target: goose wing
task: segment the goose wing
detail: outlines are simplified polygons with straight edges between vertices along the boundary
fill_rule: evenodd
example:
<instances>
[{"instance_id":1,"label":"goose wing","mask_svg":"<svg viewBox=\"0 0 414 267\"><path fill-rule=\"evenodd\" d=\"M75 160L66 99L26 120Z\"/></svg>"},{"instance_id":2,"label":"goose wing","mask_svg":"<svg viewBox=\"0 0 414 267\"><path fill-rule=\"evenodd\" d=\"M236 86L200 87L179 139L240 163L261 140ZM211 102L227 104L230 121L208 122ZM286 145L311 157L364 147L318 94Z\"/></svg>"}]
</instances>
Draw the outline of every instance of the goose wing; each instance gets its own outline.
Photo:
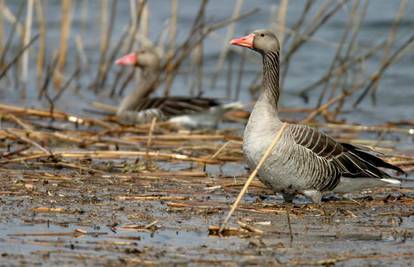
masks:
<instances>
[{"instance_id":1,"label":"goose wing","mask_svg":"<svg viewBox=\"0 0 414 267\"><path fill-rule=\"evenodd\" d=\"M288 128L296 144L303 147L314 156L316 156L325 160L321 162L327 162L341 174L333 179L337 180L341 177L339 176L353 178L383 178L390 177L390 175L380 169L380 168L392 169L399 172L404 173L400 168L389 163L359 147L350 144L337 142L332 138L325 134L313 128L302 125L292 125ZM335 187L337 181L330 183L328 181L329 187ZM320 168L326 168L326 165L321 164Z\"/></svg>"},{"instance_id":2,"label":"goose wing","mask_svg":"<svg viewBox=\"0 0 414 267\"><path fill-rule=\"evenodd\" d=\"M182 115L202 112L207 110L212 107L219 105L219 103L217 100L209 98L202 98L200 97L196 98L182 97L176 96L178 97L162 97L148 98L140 102L137 107L137 111L141 111L149 109L157 109L165 117L169 117Z\"/></svg>"}]
</instances>

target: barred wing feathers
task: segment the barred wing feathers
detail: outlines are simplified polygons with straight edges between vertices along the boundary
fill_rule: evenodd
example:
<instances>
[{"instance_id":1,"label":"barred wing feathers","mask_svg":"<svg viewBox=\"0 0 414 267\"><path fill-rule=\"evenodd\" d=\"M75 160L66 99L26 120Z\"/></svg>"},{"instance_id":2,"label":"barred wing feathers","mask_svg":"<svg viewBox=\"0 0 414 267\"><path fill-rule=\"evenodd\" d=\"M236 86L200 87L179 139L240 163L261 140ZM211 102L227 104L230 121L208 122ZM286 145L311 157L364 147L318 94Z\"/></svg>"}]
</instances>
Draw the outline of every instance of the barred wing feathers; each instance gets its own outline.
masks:
<instances>
[{"instance_id":1,"label":"barred wing feathers","mask_svg":"<svg viewBox=\"0 0 414 267\"><path fill-rule=\"evenodd\" d=\"M356 146L349 144L337 142L332 138L325 134L310 127L302 125L290 125L289 130L292 137L296 144L306 148L310 160L314 154L322 159L325 164L321 164L319 160L320 168L326 168L326 162L338 172L330 173L330 177L319 177L324 180L321 190L332 190L338 184L340 177L359 178L386 178L391 176L379 168L392 169L401 173L405 173L399 167L389 164L378 157ZM323 173L321 169L319 174Z\"/></svg>"}]
</instances>

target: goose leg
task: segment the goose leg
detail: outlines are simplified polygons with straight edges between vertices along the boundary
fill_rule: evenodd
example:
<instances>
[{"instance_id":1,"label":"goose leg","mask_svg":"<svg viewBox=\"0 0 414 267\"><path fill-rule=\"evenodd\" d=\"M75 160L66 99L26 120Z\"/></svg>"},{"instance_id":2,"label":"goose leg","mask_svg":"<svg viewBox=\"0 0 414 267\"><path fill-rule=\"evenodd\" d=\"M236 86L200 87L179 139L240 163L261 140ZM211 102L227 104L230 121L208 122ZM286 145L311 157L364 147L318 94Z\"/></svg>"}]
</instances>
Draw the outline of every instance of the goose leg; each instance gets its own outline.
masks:
<instances>
[{"instance_id":1,"label":"goose leg","mask_svg":"<svg viewBox=\"0 0 414 267\"><path fill-rule=\"evenodd\" d=\"M320 191L316 190L305 190L301 193L307 197L312 200L312 202L316 204L320 204L321 203L322 195Z\"/></svg>"},{"instance_id":2,"label":"goose leg","mask_svg":"<svg viewBox=\"0 0 414 267\"><path fill-rule=\"evenodd\" d=\"M295 194L284 192L283 191L282 195L285 202L289 203L293 203L293 200L295 196Z\"/></svg>"}]
</instances>

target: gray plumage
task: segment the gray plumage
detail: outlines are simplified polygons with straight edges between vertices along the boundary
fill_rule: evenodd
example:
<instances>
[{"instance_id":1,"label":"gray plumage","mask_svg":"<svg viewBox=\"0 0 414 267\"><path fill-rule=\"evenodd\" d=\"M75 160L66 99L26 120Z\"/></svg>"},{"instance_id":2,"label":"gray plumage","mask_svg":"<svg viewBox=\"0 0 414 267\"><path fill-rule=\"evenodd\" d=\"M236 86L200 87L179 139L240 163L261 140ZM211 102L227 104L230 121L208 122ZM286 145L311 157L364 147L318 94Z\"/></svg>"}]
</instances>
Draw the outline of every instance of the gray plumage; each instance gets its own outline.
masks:
<instances>
[{"instance_id":1,"label":"gray plumage","mask_svg":"<svg viewBox=\"0 0 414 267\"><path fill-rule=\"evenodd\" d=\"M398 180L392 178L378 167L387 168L402 172L400 168L387 163L381 159L359 147L349 144L339 143L327 135L312 128L304 125L288 124L283 133L280 140L258 173L261 181L270 187L276 192L282 193L286 201L291 201L294 195L298 193L308 196L315 202L320 202L322 192L339 190L344 192L347 188L354 190L352 183L358 188L391 184L399 184ZM252 111L244 133L243 148L249 167L254 169L283 124L278 115L279 85L279 43L275 35L270 30L258 30L253 33L255 38L249 47L248 41L240 39L231 42L233 44L246 46L260 53L263 59L263 91Z\"/></svg>"}]
</instances>

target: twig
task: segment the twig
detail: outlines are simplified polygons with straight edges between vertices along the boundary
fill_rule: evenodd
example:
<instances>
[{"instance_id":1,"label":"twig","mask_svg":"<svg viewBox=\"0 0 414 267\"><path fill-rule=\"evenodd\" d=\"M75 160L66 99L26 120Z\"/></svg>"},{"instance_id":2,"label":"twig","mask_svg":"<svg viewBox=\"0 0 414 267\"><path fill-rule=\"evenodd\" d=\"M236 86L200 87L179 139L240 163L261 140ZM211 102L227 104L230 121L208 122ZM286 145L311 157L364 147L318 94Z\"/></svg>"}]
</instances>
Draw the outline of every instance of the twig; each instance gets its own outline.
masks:
<instances>
[{"instance_id":1,"label":"twig","mask_svg":"<svg viewBox=\"0 0 414 267\"><path fill-rule=\"evenodd\" d=\"M6 129L5 128L5 132L6 132L11 135L19 139L36 147L45 153L49 156L54 156L52 152L49 150L43 147L39 144L36 142L24 136L20 136Z\"/></svg>"},{"instance_id":2,"label":"twig","mask_svg":"<svg viewBox=\"0 0 414 267\"><path fill-rule=\"evenodd\" d=\"M229 145L233 143L234 144L239 144L241 143L233 140L231 140L227 142L220 147L210 158L210 159L214 159Z\"/></svg>"},{"instance_id":3,"label":"twig","mask_svg":"<svg viewBox=\"0 0 414 267\"><path fill-rule=\"evenodd\" d=\"M412 35L390 56L384 61L376 72L372 75L369 83L361 94L355 102L354 101L353 107L357 107L360 104L367 94L373 87L382 76L387 69L394 63L399 60L401 56L414 42L414 35Z\"/></svg>"},{"instance_id":4,"label":"twig","mask_svg":"<svg viewBox=\"0 0 414 267\"><path fill-rule=\"evenodd\" d=\"M157 119L158 118L154 117L151 122L151 125L148 134L147 144L146 149L147 147L147 152L149 152L151 146L153 133L156 123ZM151 158L146 155L146 168L149 169L150 165L151 161L150 163Z\"/></svg>"},{"instance_id":5,"label":"twig","mask_svg":"<svg viewBox=\"0 0 414 267\"><path fill-rule=\"evenodd\" d=\"M228 214L220 227L219 232L220 233L223 231L227 224L231 216L234 212L242 198L247 190L253 179L256 175L258 171L261 167L267 158L273 150L273 149L280 139L283 133L285 128L287 127L287 123L283 123L282 127L280 129L277 133L271 144L269 146L260 160L255 169L251 174L247 180L243 188L239 194L236 200L232 206L230 211Z\"/></svg>"},{"instance_id":6,"label":"twig","mask_svg":"<svg viewBox=\"0 0 414 267\"><path fill-rule=\"evenodd\" d=\"M245 223L239 220L239 221L236 222L240 225L241 228L253 233L260 234L260 235L264 233L264 231L263 231Z\"/></svg>"},{"instance_id":7,"label":"twig","mask_svg":"<svg viewBox=\"0 0 414 267\"><path fill-rule=\"evenodd\" d=\"M27 49L38 39L39 35L40 34L36 34L30 41L30 42L21 49L17 54L6 66L0 74L0 80L2 79L7 72L18 60Z\"/></svg>"},{"instance_id":8,"label":"twig","mask_svg":"<svg viewBox=\"0 0 414 267\"><path fill-rule=\"evenodd\" d=\"M12 26L9 33L6 43L2 51L2 53L0 57L0 66L4 65L5 58L8 53L8 51L12 45L13 41L14 34L18 31L19 25L19 20L26 2L22 1L19 6L19 8L16 16ZM2 10L0 12L4 12L6 10L4 1L0 3L1 4L0 6Z\"/></svg>"}]
</instances>

